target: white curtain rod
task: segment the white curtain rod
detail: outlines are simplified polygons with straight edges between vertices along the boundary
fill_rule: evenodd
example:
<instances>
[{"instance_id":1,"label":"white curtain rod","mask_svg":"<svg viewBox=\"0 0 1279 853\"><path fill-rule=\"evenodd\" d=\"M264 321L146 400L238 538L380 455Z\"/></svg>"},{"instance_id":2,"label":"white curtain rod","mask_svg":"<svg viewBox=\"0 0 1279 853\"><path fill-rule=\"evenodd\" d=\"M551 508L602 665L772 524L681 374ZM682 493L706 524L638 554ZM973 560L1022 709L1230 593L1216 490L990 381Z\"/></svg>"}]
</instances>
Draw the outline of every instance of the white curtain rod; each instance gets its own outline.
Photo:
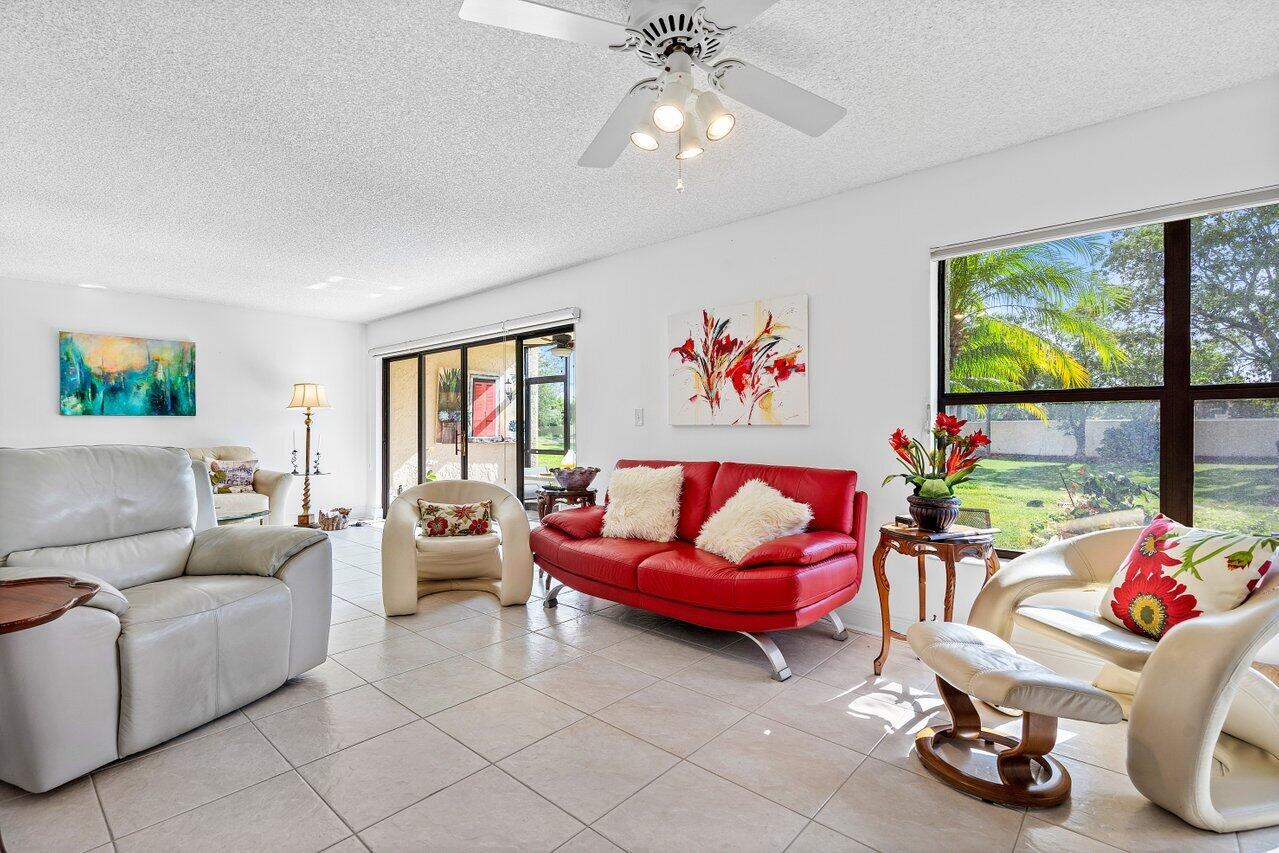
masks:
<instances>
[{"instance_id":1,"label":"white curtain rod","mask_svg":"<svg viewBox=\"0 0 1279 853\"><path fill-rule=\"evenodd\" d=\"M544 328L548 328L568 322L574 322L580 319L580 309L575 306L563 309L515 318L444 334L372 348L368 351L370 357L381 357L466 343Z\"/></svg>"},{"instance_id":2,"label":"white curtain rod","mask_svg":"<svg viewBox=\"0 0 1279 853\"><path fill-rule=\"evenodd\" d=\"M1263 205L1279 202L1279 184L1238 193L1203 198L1181 203L1149 208L1095 219L1085 220L993 237L985 239L936 247L931 252L931 259L937 260L1096 233L1206 215L1233 209Z\"/></svg>"}]
</instances>

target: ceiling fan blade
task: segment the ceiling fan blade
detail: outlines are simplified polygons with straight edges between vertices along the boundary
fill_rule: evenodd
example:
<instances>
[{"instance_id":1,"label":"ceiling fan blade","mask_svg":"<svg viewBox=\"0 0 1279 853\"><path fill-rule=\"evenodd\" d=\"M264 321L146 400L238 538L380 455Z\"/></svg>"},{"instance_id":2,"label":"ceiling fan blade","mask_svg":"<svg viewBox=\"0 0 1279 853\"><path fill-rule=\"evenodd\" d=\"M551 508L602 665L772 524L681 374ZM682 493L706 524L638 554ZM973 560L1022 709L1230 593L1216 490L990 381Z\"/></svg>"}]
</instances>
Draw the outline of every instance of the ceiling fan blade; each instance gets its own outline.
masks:
<instances>
[{"instance_id":1,"label":"ceiling fan blade","mask_svg":"<svg viewBox=\"0 0 1279 853\"><path fill-rule=\"evenodd\" d=\"M625 27L620 24L527 0L464 0L458 15L465 20L570 41L606 47L626 43L628 36Z\"/></svg>"},{"instance_id":2,"label":"ceiling fan blade","mask_svg":"<svg viewBox=\"0 0 1279 853\"><path fill-rule=\"evenodd\" d=\"M777 0L714 0L706 4L705 18L722 29L741 27L753 20L777 2Z\"/></svg>"},{"instance_id":3,"label":"ceiling fan blade","mask_svg":"<svg viewBox=\"0 0 1279 853\"><path fill-rule=\"evenodd\" d=\"M709 75L714 87L730 97L813 137L820 136L846 115L845 108L746 62L734 58L715 63Z\"/></svg>"},{"instance_id":4,"label":"ceiling fan blade","mask_svg":"<svg viewBox=\"0 0 1279 853\"><path fill-rule=\"evenodd\" d=\"M607 168L613 165L629 142L631 133L652 105L657 94L656 80L652 78L642 81L630 90L617 106L579 160L578 166Z\"/></svg>"}]
</instances>

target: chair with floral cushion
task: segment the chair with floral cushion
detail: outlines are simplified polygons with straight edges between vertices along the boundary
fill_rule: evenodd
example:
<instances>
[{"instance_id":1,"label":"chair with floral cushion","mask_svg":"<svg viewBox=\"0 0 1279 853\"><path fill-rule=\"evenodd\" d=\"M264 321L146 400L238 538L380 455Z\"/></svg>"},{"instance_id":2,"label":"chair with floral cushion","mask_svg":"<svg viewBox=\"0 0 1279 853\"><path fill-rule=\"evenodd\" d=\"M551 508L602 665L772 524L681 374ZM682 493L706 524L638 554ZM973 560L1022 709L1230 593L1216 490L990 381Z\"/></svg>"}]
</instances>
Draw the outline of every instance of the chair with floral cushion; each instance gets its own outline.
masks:
<instances>
[{"instance_id":1,"label":"chair with floral cushion","mask_svg":"<svg viewBox=\"0 0 1279 853\"><path fill-rule=\"evenodd\" d=\"M1095 684L1117 696L1129 717L1127 773L1142 795L1195 826L1221 833L1279 824L1279 687L1250 665L1260 648L1279 633L1279 600L1268 551L1257 551L1255 540L1236 546L1228 535L1208 536L1196 555L1170 551L1178 532L1162 517L1147 527L1105 530L1051 544L1025 554L1004 566L978 594L968 622L1008 640L1015 624L1104 661ZM1094 610L1035 602L1039 594L1067 591L1097 595ZM1213 610L1210 569L1234 586L1243 602ZM1219 559L1216 566L1193 562L1210 556ZM1115 618L1102 618L1107 608Z\"/></svg>"},{"instance_id":2,"label":"chair with floral cushion","mask_svg":"<svg viewBox=\"0 0 1279 853\"><path fill-rule=\"evenodd\" d=\"M382 537L382 598L387 616L415 613L419 597L448 590L475 590L494 593L503 606L527 603L532 587L532 556L529 545L530 525L521 500L505 489L492 483L464 480L437 480L406 489L393 502L387 516Z\"/></svg>"}]
</instances>

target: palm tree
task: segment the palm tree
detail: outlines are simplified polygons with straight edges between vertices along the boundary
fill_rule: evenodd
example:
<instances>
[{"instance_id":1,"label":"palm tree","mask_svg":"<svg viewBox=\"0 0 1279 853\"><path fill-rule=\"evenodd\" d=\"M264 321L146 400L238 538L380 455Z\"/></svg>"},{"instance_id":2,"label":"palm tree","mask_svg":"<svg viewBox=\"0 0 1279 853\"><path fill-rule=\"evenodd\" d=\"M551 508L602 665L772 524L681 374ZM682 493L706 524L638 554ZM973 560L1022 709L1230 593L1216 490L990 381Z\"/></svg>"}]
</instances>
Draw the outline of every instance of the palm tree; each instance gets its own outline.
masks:
<instances>
[{"instance_id":1,"label":"palm tree","mask_svg":"<svg viewBox=\"0 0 1279 853\"><path fill-rule=\"evenodd\" d=\"M946 262L948 305L949 387L952 392L991 392L1024 390L1031 387L1066 388L1087 387L1091 381L1090 371L1075 353L1082 347L1103 369L1128 358L1113 332L1104 325L1108 314L1127 305L1127 290L1103 281L1091 268L1104 249L1098 237L1083 237L993 251L956 258ZM1026 403L1020 407L1046 420L1042 407Z\"/></svg>"}]
</instances>

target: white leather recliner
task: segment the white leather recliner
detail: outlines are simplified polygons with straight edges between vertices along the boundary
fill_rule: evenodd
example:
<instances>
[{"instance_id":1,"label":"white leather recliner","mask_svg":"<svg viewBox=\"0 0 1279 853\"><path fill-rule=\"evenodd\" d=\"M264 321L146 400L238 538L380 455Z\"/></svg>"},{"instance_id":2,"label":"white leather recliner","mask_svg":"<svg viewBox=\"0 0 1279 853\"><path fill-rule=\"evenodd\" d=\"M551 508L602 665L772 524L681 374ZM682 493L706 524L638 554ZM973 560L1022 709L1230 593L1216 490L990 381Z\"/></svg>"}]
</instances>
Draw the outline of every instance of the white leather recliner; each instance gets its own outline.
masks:
<instances>
[{"instance_id":1,"label":"white leather recliner","mask_svg":"<svg viewBox=\"0 0 1279 853\"><path fill-rule=\"evenodd\" d=\"M116 445L0 450L0 579L56 575L87 579L102 586L95 598L46 624L0 636L0 779L31 792L46 791L112 761L164 742L255 700L326 660L331 607L332 557L326 534L298 528L215 527L208 469L181 449Z\"/></svg>"},{"instance_id":2,"label":"white leather recliner","mask_svg":"<svg viewBox=\"0 0 1279 853\"><path fill-rule=\"evenodd\" d=\"M497 484L465 480L439 480L408 488L395 499L387 515L382 538L382 580L384 609L388 616L415 613L420 596L448 590L476 590L494 593L502 605L526 604L532 589L532 555L529 543L530 526L524 507L516 496ZM487 499L493 502L495 531L481 536L425 537L417 535L420 517L418 499L446 503L473 503Z\"/></svg>"},{"instance_id":3,"label":"white leather recliner","mask_svg":"<svg viewBox=\"0 0 1279 853\"><path fill-rule=\"evenodd\" d=\"M1250 598L1232 611L1201 616L1174 626L1157 642L1131 633L1085 609L1037 603L1031 599L1041 593L1071 591L1095 593L1097 603L1135 543L1141 527L1106 530L1047 545L1011 561L992 577L975 599L968 623L1009 639L1014 625L1034 631L1106 662L1095 684L1112 692L1129 711L1127 770L1134 785L1144 796L1199 828L1220 832L1240 831L1279 824L1279 687L1250 665L1262 647L1279 633L1279 584L1273 571Z\"/></svg>"}]
</instances>

